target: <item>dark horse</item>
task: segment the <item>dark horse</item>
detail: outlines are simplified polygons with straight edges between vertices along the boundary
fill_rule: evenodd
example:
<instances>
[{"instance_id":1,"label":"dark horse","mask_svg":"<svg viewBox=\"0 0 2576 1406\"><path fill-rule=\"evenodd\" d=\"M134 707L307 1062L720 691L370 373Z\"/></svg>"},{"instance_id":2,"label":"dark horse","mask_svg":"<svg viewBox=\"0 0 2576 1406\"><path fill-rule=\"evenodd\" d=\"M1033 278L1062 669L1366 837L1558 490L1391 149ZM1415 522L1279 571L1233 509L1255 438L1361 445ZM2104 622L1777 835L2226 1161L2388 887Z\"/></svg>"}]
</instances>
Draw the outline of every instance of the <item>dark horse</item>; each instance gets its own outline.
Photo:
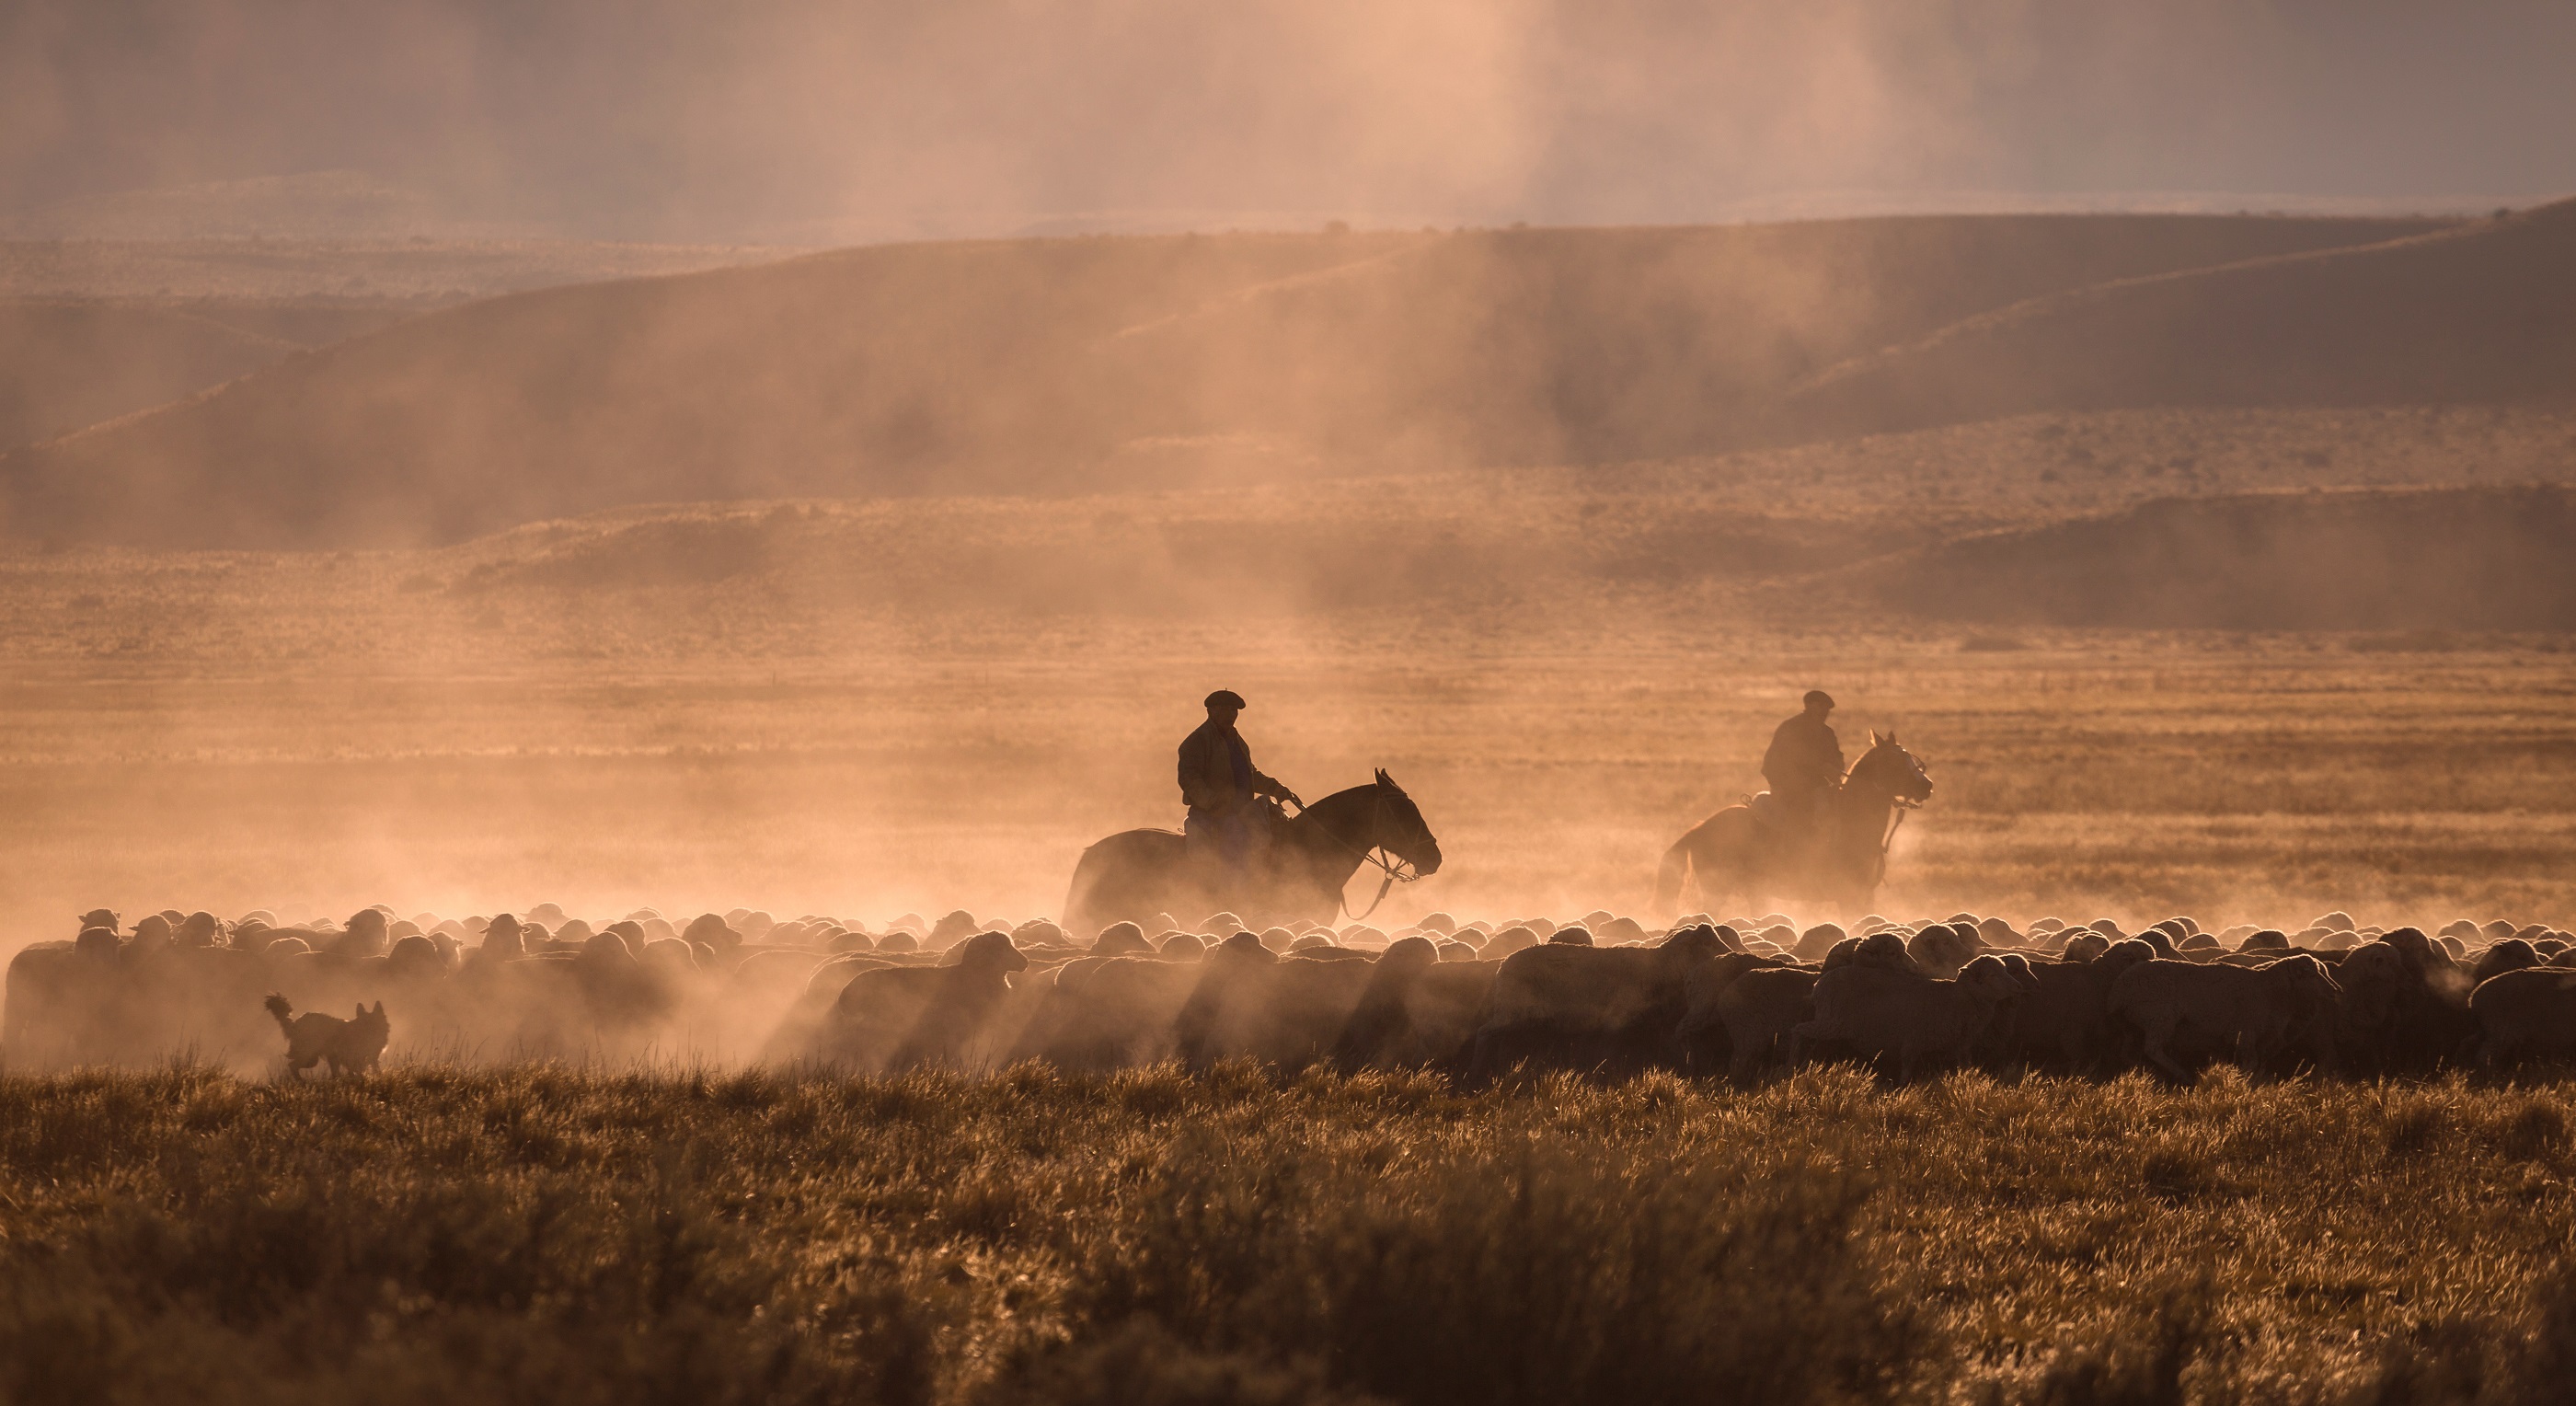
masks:
<instances>
[{"instance_id":1,"label":"dark horse","mask_svg":"<svg viewBox=\"0 0 2576 1406\"><path fill-rule=\"evenodd\" d=\"M1889 734L1883 738L1873 731L1870 748L1850 767L1839 789L1827 798L1821 841L1805 855L1789 852L1769 828L1758 824L1749 804L1725 806L1682 836L1666 853L1660 867L1656 895L1659 912L1674 912L1695 879L1700 907L1711 909L1733 898L1756 911L1776 896L1831 902L1854 914L1866 908L1884 875L1887 847L1899 812L1926 802L1934 788L1919 762Z\"/></svg>"},{"instance_id":2,"label":"dark horse","mask_svg":"<svg viewBox=\"0 0 2576 1406\"><path fill-rule=\"evenodd\" d=\"M1398 876L1398 863L1411 866L1415 876L1434 874L1441 864L1441 853L1416 804L1380 769L1373 783L1327 795L1276 826L1270 846L1241 874L1226 870L1210 856L1189 851L1180 832L1142 828L1112 835L1083 851L1065 903L1064 927L1085 937L1119 921L1149 922L1159 913L1172 913L1189 922L1223 909L1258 927L1292 920L1330 923L1339 913L1343 888L1365 861ZM1396 857L1393 862L1371 858L1372 850Z\"/></svg>"}]
</instances>

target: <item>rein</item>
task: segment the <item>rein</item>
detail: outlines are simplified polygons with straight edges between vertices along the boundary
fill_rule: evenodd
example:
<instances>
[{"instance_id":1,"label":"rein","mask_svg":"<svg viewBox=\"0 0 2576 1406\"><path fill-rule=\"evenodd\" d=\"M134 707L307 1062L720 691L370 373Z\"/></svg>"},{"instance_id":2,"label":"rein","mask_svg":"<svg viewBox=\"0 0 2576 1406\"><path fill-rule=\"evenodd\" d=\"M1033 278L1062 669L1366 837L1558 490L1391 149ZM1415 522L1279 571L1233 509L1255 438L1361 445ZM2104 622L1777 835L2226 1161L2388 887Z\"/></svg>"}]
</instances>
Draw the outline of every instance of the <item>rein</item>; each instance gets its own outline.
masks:
<instances>
[{"instance_id":1,"label":"rein","mask_svg":"<svg viewBox=\"0 0 2576 1406\"><path fill-rule=\"evenodd\" d=\"M1902 797L1891 797L1892 815L1883 833L1877 856L1873 884L1883 880L1889 851L1894 837L1908 815L1921 806L1922 802L1908 800Z\"/></svg>"},{"instance_id":2,"label":"rein","mask_svg":"<svg viewBox=\"0 0 2576 1406\"><path fill-rule=\"evenodd\" d=\"M1355 921L1364 921L1380 907L1396 882L1410 883L1421 877L1401 855L1392 857L1381 843L1364 849L1353 845L1319 824L1325 835L1367 865L1378 867L1384 874L1378 893L1368 909L1355 913L1349 909L1346 895L1337 891L1337 904L1341 912ZM1368 834L1375 835L1386 810L1385 790L1381 787L1376 789Z\"/></svg>"}]
</instances>

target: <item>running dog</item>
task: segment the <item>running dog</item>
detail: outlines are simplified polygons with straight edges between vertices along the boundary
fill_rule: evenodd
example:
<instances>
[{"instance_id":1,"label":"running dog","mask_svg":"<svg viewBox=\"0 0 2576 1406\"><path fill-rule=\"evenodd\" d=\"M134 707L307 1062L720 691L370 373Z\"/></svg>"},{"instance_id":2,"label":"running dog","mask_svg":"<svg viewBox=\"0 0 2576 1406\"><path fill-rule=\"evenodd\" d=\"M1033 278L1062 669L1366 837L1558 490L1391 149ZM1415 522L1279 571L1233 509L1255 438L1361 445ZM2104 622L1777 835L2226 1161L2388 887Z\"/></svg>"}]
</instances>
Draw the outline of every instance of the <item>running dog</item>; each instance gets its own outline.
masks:
<instances>
[{"instance_id":1,"label":"running dog","mask_svg":"<svg viewBox=\"0 0 2576 1406\"><path fill-rule=\"evenodd\" d=\"M334 1075L375 1068L389 1040L389 1023L380 1000L371 1008L357 1006L354 1019L346 1020L312 1011L297 1017L285 996L272 992L263 1003L289 1040L285 1066L299 1080L318 1063L328 1061Z\"/></svg>"}]
</instances>

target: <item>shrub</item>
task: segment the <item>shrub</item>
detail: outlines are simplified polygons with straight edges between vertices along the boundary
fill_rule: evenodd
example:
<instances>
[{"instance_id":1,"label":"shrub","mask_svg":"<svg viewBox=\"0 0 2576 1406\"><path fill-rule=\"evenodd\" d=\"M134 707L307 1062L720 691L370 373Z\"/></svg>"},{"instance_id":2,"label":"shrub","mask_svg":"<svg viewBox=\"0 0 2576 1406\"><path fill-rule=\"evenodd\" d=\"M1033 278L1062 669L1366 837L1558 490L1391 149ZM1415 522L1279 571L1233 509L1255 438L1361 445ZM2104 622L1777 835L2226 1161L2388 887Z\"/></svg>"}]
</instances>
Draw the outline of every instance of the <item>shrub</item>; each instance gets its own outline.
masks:
<instances>
[{"instance_id":1,"label":"shrub","mask_svg":"<svg viewBox=\"0 0 2576 1406\"><path fill-rule=\"evenodd\" d=\"M1755 1179L1632 1150L1541 1145L1472 1153L1425 1175L1371 1179L1306 1148L1268 1142L1250 1148L1202 1146L1170 1160L1132 1232L1100 1245L1082 1310L1095 1321L1147 1320L1200 1347L1284 1364L1315 1357L1337 1386L1417 1403L1821 1401L1874 1392L1913 1364L1909 1319L1881 1294L1852 1244L1862 1190L1844 1177L1783 1171Z\"/></svg>"}]
</instances>

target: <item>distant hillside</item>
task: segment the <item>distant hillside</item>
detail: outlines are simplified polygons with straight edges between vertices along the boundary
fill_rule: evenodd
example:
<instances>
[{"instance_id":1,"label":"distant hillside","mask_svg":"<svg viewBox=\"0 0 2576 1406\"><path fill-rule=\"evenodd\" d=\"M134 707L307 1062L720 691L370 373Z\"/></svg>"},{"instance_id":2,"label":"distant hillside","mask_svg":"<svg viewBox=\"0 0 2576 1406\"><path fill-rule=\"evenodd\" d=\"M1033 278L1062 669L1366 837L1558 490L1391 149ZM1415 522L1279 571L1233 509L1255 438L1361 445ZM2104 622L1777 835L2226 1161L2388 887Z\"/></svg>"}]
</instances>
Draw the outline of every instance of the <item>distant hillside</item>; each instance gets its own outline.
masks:
<instances>
[{"instance_id":1,"label":"distant hillside","mask_svg":"<svg viewBox=\"0 0 2576 1406\"><path fill-rule=\"evenodd\" d=\"M615 245L540 241L292 241L262 238L219 240L77 240L0 242L0 452L182 399L280 361L287 355L382 329L426 310L515 291L616 278L776 261L778 251L706 246Z\"/></svg>"},{"instance_id":2,"label":"distant hillside","mask_svg":"<svg viewBox=\"0 0 2576 1406\"><path fill-rule=\"evenodd\" d=\"M210 662L413 672L541 662L577 678L599 660L860 657L904 640L943 651L978 638L1052 652L1096 649L1099 630L1141 625L1164 631L1157 649L1257 649L1323 632L1377 642L1431 630L1480 651L1517 636L1643 632L1684 641L1780 624L1826 639L1942 636L1924 617L1981 633L2027 626L2425 631L2576 628L2569 489L2282 493L2151 503L2102 517L2001 533L1963 533L1963 520L1911 511L1903 459L1886 463L1887 507L1801 502L1791 484L1748 497L1731 473L1680 469L1504 470L1201 492L647 505L534 524L440 549L372 552L0 548L0 661Z\"/></svg>"},{"instance_id":3,"label":"distant hillside","mask_svg":"<svg viewBox=\"0 0 2576 1406\"><path fill-rule=\"evenodd\" d=\"M2258 630L2576 630L2576 489L2561 486L2285 493L2163 500L2099 518L1970 537L1862 571L1859 579L1887 605L1934 618L2009 624Z\"/></svg>"},{"instance_id":4,"label":"distant hillside","mask_svg":"<svg viewBox=\"0 0 2576 1406\"><path fill-rule=\"evenodd\" d=\"M1909 345L1878 352L1833 368L1794 395L1787 419L1808 432L1903 429L2037 411L2190 405L2354 405L2576 398L2576 200L2373 246L2285 255L2069 290L1968 319Z\"/></svg>"},{"instance_id":5,"label":"distant hillside","mask_svg":"<svg viewBox=\"0 0 2576 1406\"><path fill-rule=\"evenodd\" d=\"M97 422L147 409L271 364L297 348L260 327L236 325L165 307L31 300L0 300L0 450L62 435Z\"/></svg>"},{"instance_id":6,"label":"distant hillside","mask_svg":"<svg viewBox=\"0 0 2576 1406\"><path fill-rule=\"evenodd\" d=\"M1915 217L1695 229L1100 238L889 246L744 269L537 292L448 310L260 372L207 397L0 460L0 523L11 533L141 543L344 545L451 542L512 524L636 502L979 491L1052 493L1437 466L1601 461L1712 452L1759 437L1782 392L1822 368L2007 304L2112 280L2422 234L2436 222L2185 217Z\"/></svg>"},{"instance_id":7,"label":"distant hillside","mask_svg":"<svg viewBox=\"0 0 2576 1406\"><path fill-rule=\"evenodd\" d=\"M748 246L639 244L536 240L435 240L431 239L297 240L245 239L0 241L0 296L50 299L175 301L231 307L289 305L299 308L412 313L475 299L573 284L771 263L805 250Z\"/></svg>"},{"instance_id":8,"label":"distant hillside","mask_svg":"<svg viewBox=\"0 0 2576 1406\"><path fill-rule=\"evenodd\" d=\"M145 189L79 197L18 214L0 215L0 238L33 240L366 239L431 235L454 237L504 233L494 227L470 225L447 216L431 197L351 171L323 171Z\"/></svg>"}]
</instances>

